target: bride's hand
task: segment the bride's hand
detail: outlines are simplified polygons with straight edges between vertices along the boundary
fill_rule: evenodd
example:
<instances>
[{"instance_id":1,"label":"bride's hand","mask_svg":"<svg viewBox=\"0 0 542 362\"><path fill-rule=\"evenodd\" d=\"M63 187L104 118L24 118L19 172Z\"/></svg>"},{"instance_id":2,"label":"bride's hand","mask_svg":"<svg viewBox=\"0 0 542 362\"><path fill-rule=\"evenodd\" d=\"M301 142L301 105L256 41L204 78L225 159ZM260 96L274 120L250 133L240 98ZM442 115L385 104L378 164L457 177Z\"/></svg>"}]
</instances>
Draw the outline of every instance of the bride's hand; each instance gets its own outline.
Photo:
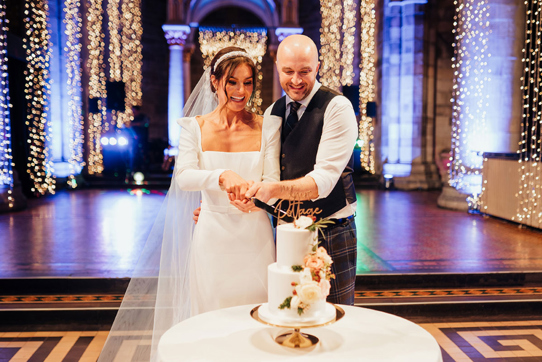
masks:
<instances>
[{"instance_id":1,"label":"bride's hand","mask_svg":"<svg viewBox=\"0 0 542 362\"><path fill-rule=\"evenodd\" d=\"M251 184L246 181L240 176L231 170L227 170L220 175L219 180L219 184L222 190L226 191L230 200L244 200L246 196L244 196Z\"/></svg>"},{"instance_id":2,"label":"bride's hand","mask_svg":"<svg viewBox=\"0 0 542 362\"><path fill-rule=\"evenodd\" d=\"M253 202L248 199L243 199L245 200L236 200L230 201L230 203L241 211L247 213L256 212L262 210L255 206Z\"/></svg>"}]
</instances>

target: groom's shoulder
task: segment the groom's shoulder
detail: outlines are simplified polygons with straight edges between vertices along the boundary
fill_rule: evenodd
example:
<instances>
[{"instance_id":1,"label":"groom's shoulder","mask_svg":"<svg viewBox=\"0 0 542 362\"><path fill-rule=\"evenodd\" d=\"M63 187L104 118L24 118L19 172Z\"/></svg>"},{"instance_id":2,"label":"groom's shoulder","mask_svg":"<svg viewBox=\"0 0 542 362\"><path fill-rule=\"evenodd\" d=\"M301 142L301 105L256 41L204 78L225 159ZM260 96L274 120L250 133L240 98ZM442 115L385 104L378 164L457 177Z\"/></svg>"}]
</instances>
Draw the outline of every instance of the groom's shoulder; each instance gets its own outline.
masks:
<instances>
[{"instance_id":1,"label":"groom's shoulder","mask_svg":"<svg viewBox=\"0 0 542 362\"><path fill-rule=\"evenodd\" d=\"M272 104L266 109L265 114L268 114L283 117L285 113L286 107L286 96L283 96L276 101Z\"/></svg>"}]
</instances>

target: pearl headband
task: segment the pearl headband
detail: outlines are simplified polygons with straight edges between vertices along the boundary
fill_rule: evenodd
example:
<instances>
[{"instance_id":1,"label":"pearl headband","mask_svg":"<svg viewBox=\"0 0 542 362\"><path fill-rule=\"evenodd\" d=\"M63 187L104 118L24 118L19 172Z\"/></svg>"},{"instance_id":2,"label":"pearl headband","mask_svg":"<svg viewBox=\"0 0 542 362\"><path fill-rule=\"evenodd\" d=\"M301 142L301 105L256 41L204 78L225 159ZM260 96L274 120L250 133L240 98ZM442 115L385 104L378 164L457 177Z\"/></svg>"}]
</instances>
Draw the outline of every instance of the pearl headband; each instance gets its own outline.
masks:
<instances>
[{"instance_id":1,"label":"pearl headband","mask_svg":"<svg viewBox=\"0 0 542 362\"><path fill-rule=\"evenodd\" d=\"M215 64L213 68L213 72L215 72L218 65L223 61L227 59L239 56L245 57L252 60L246 51L234 51L225 54L218 59Z\"/></svg>"}]
</instances>

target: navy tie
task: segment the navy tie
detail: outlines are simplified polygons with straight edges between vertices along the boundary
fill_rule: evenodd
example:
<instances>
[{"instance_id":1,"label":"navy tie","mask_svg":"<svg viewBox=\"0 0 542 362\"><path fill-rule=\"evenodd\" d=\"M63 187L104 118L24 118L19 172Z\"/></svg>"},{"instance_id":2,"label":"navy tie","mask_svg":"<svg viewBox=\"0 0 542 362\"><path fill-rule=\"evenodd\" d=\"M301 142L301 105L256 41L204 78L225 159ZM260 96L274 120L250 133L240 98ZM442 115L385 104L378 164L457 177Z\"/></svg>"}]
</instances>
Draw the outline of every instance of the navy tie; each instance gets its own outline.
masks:
<instances>
[{"instance_id":1,"label":"navy tie","mask_svg":"<svg viewBox=\"0 0 542 362\"><path fill-rule=\"evenodd\" d=\"M290 112L283 126L282 133L281 138L282 136L282 141L284 141L297 124L299 119L298 116L297 112L299 109L301 105L300 103L294 101L290 103Z\"/></svg>"}]
</instances>

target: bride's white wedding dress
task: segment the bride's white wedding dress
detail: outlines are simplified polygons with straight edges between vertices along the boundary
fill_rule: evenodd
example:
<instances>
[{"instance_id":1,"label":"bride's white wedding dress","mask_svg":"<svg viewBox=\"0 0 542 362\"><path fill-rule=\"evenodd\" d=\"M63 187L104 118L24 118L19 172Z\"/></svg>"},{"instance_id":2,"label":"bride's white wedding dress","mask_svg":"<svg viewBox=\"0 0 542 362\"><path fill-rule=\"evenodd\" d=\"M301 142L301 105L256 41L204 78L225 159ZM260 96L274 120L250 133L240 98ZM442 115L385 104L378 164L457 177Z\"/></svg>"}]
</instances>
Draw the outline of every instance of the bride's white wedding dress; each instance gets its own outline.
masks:
<instances>
[{"instance_id":1,"label":"bride's white wedding dress","mask_svg":"<svg viewBox=\"0 0 542 362\"><path fill-rule=\"evenodd\" d=\"M232 170L246 180L263 181L278 181L280 173L279 168L280 138L279 128L280 124L271 119L265 121L262 126L261 147L259 151L243 152L231 152L203 151L201 145L201 130L195 117L183 118L178 121L182 128L175 174L178 187L185 191L201 191L201 212L194 232L190 250L190 293L191 315L232 306L265 302L267 298L267 266L275 261L275 249L272 228L268 217L264 211L244 213L231 205L225 191L221 190L218 181L220 174L226 170Z\"/></svg>"}]
</instances>

